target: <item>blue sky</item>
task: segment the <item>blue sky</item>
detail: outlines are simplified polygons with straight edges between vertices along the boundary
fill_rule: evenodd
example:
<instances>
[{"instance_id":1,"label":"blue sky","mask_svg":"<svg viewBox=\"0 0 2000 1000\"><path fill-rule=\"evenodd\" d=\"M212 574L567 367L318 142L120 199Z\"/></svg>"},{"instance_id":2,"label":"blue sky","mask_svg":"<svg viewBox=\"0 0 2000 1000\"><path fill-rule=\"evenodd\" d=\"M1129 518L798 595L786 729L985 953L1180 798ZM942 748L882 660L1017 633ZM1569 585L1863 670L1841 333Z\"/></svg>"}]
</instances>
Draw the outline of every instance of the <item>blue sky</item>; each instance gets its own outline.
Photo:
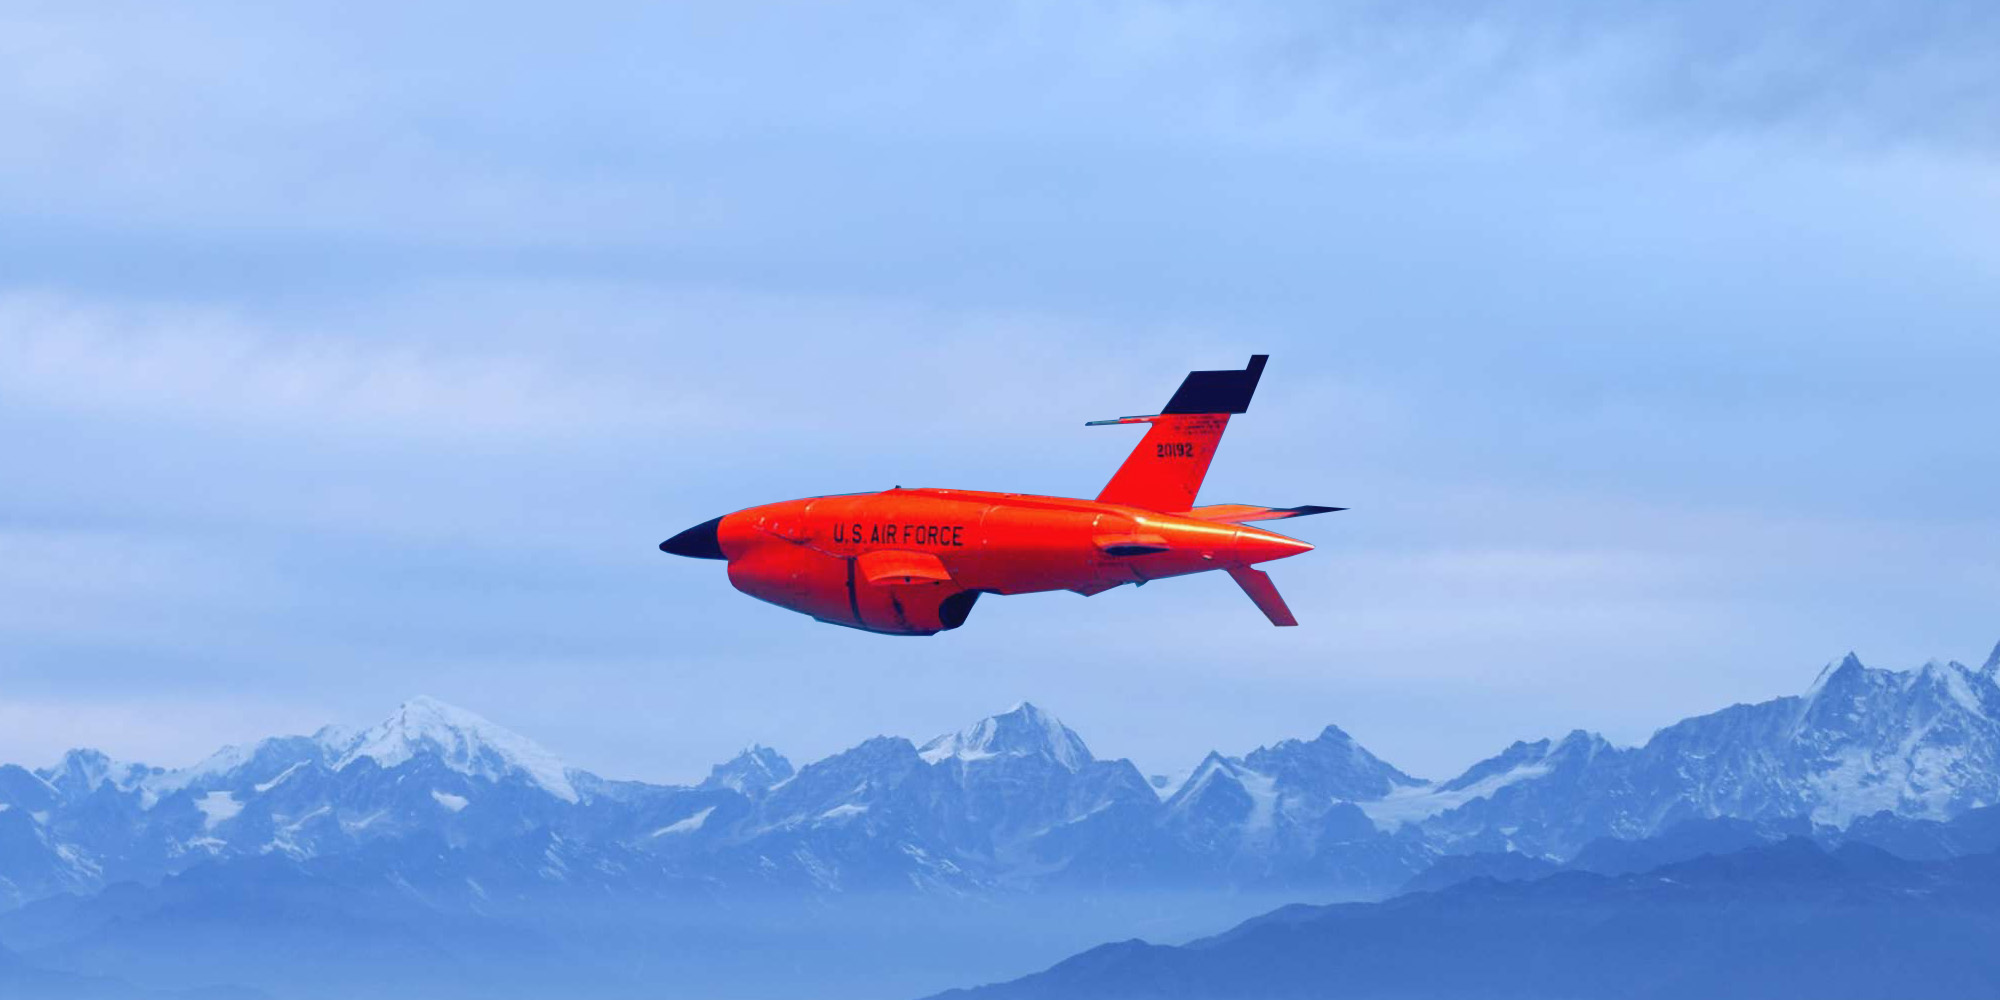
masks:
<instances>
[{"instance_id":1,"label":"blue sky","mask_svg":"<svg viewBox=\"0 0 2000 1000\"><path fill-rule=\"evenodd\" d=\"M751 740L807 760L877 733L926 736L1029 698L1063 716L1099 751L1167 771L1337 722L1406 770L1439 778L1510 741L1587 727L1629 743L1684 715L1803 689L1820 663L1853 648L1877 666L1982 657L2000 635L2000 393L2000 16L1988 4L1369 4L1047 3L967 5L347 5L323 12L202 4L13 5L0 23L0 615L0 759L38 764L79 743L159 764L187 764L222 743L377 718L418 692L470 707L605 775L684 780ZM653 545L688 524L759 501L908 484L1092 495L1137 436L1082 421L1155 408L1187 369L1238 365L1253 351L1274 355L1258 401L1224 441L1205 499L1355 508L1295 525L1319 550L1273 568L1304 628L1272 630L1225 578L982 602L966 629L929 640L898 641L814 624L733 593L715 566L665 558Z\"/></svg>"}]
</instances>

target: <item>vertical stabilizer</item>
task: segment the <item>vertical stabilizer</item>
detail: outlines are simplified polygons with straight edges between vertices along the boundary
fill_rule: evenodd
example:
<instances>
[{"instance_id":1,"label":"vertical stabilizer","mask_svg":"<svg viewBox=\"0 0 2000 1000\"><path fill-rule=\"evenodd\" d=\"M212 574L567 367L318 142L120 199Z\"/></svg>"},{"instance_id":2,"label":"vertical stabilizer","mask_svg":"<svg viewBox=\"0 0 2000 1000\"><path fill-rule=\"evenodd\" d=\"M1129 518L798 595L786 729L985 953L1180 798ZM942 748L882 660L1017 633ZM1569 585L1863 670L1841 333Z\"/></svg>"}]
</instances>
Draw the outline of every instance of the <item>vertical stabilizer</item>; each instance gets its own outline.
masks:
<instances>
[{"instance_id":1,"label":"vertical stabilizer","mask_svg":"<svg viewBox=\"0 0 2000 1000\"><path fill-rule=\"evenodd\" d=\"M1231 415L1246 412L1269 356L1254 354L1245 370L1191 371L1159 415L1091 422L1095 424L1149 423L1146 435L1097 498L1101 502L1124 504L1162 511L1183 511L1191 509Z\"/></svg>"}]
</instances>

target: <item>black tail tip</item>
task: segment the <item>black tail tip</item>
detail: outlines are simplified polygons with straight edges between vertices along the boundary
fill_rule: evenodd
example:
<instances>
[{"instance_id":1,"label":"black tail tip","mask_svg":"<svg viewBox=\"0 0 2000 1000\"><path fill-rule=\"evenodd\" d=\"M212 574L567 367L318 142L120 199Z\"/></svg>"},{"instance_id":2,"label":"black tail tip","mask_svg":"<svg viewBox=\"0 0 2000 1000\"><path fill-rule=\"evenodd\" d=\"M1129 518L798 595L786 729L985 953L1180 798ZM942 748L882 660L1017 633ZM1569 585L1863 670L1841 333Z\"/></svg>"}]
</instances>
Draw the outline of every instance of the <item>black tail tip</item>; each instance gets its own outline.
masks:
<instances>
[{"instance_id":1,"label":"black tail tip","mask_svg":"<svg viewBox=\"0 0 2000 1000\"><path fill-rule=\"evenodd\" d=\"M1252 355L1246 369L1190 372L1180 387L1162 410L1162 414L1195 414L1218 413L1240 414L1246 412L1268 360L1268 355Z\"/></svg>"}]
</instances>

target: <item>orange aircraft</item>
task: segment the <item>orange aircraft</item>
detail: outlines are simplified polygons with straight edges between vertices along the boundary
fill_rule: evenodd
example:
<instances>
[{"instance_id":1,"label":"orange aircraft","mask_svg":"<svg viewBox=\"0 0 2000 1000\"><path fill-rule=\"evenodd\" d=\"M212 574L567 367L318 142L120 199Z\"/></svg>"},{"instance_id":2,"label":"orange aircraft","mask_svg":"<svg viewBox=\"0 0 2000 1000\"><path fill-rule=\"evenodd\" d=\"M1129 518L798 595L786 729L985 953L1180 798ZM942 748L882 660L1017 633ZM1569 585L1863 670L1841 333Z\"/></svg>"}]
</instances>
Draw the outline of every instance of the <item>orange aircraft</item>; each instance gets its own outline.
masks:
<instances>
[{"instance_id":1,"label":"orange aircraft","mask_svg":"<svg viewBox=\"0 0 2000 1000\"><path fill-rule=\"evenodd\" d=\"M704 522L660 543L661 551L686 557L726 560L729 581L746 594L831 624L891 635L929 635L962 626L978 597L1065 590L1088 596L1125 584L1214 570L1226 571L1275 626L1298 624L1267 574L1252 566L1313 549L1313 545L1244 524L1342 510L1323 506L1276 508L1237 504L1195 506L1195 498L1231 415L1245 413L1269 356L1256 354L1244 370L1192 371L1159 414L1093 421L1087 425L1147 424L1144 437L1095 500L947 489L894 489L871 493L815 497L753 507Z\"/></svg>"}]
</instances>

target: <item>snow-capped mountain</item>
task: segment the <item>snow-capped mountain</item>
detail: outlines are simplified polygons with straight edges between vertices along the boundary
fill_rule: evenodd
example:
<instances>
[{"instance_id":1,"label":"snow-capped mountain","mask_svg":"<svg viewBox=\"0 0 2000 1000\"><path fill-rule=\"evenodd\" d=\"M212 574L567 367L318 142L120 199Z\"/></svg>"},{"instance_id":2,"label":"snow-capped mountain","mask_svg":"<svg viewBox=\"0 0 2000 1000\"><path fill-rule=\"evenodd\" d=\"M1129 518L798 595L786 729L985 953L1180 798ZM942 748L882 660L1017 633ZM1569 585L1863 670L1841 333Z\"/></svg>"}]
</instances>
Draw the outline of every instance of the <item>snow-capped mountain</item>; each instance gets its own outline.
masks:
<instances>
[{"instance_id":1,"label":"snow-capped mountain","mask_svg":"<svg viewBox=\"0 0 2000 1000\"><path fill-rule=\"evenodd\" d=\"M1080 737L1055 718L1030 703L1022 702L1007 712L981 721L959 732L940 736L926 743L918 752L926 762L934 764L950 759L968 763L997 758L1043 757L1072 772L1082 769L1094 759Z\"/></svg>"},{"instance_id":2,"label":"snow-capped mountain","mask_svg":"<svg viewBox=\"0 0 2000 1000\"><path fill-rule=\"evenodd\" d=\"M804 768L764 793L744 822L713 832L718 859L769 882L807 884L818 890L878 889L913 886L956 892L993 889L1017 880L1024 870L1041 875L1062 866L1041 856L1045 847L1124 803L1157 804L1157 798L1130 761L1096 761L1079 736L1047 712L1025 702L1010 711L929 741L920 749L906 739L881 736Z\"/></svg>"},{"instance_id":3,"label":"snow-capped mountain","mask_svg":"<svg viewBox=\"0 0 2000 1000\"><path fill-rule=\"evenodd\" d=\"M1239 759L1211 752L1165 804L1166 822L1193 844L1239 851L1261 847L1310 853L1332 810L1345 806L1335 824L1350 828L1362 815L1352 804L1380 799L1402 789L1422 788L1425 784L1377 758L1337 727L1329 725L1313 741L1290 739L1255 750Z\"/></svg>"},{"instance_id":4,"label":"snow-capped mountain","mask_svg":"<svg viewBox=\"0 0 2000 1000\"><path fill-rule=\"evenodd\" d=\"M1211 751L1164 804L1161 825L1179 850L1214 865L1233 882L1266 883L1303 880L1369 884L1396 877L1426 862L1416 837L1380 831L1356 805L1425 784L1380 760L1335 726L1328 725L1315 740L1288 739L1234 759Z\"/></svg>"},{"instance_id":5,"label":"snow-capped mountain","mask_svg":"<svg viewBox=\"0 0 2000 1000\"><path fill-rule=\"evenodd\" d=\"M362 845L426 832L460 845L560 825L585 804L569 770L544 749L474 714L427 698L415 698L373 728L357 733L330 728L312 736L275 737L247 746L226 747L190 768L169 770L113 761L93 750L72 751L51 768L32 773L10 767L0 779L0 836L19 840L25 849L0 854L0 891L18 901L56 891L79 891L126 879L149 880L207 859L271 855L302 859L354 850Z\"/></svg>"},{"instance_id":6,"label":"snow-capped mountain","mask_svg":"<svg viewBox=\"0 0 2000 1000\"><path fill-rule=\"evenodd\" d=\"M1884 812L1908 819L1943 820L2000 798L2000 652L1977 671L1956 662L1932 662L1909 672L1871 669L1851 654L1826 666L1805 694L1728 708L1663 728L1640 748L1617 748L1581 730L1558 742L1521 743L1440 785L1400 790L1362 808L1385 829L1416 824L1439 849L1455 852L1512 849L1564 859L1596 837L1646 838L1687 820L1729 817L1776 824L1799 822L1838 830L1860 818Z\"/></svg>"},{"instance_id":7,"label":"snow-capped mountain","mask_svg":"<svg viewBox=\"0 0 2000 1000\"><path fill-rule=\"evenodd\" d=\"M404 703L391 718L348 740L336 729L323 730L317 738L332 759L331 768L339 772L364 759L387 771L418 757L432 757L449 770L465 776L496 782L509 778L522 778L553 796L573 804L580 800L563 763L538 745L467 711L421 696Z\"/></svg>"},{"instance_id":8,"label":"snow-capped mountain","mask_svg":"<svg viewBox=\"0 0 2000 1000\"><path fill-rule=\"evenodd\" d=\"M1309 741L1290 739L1251 752L1243 759L1246 766L1270 775L1280 787L1305 796L1357 801L1381 798L1401 788L1420 786L1423 782L1378 759L1335 725L1328 725L1317 737Z\"/></svg>"},{"instance_id":9,"label":"snow-capped mountain","mask_svg":"<svg viewBox=\"0 0 2000 1000\"><path fill-rule=\"evenodd\" d=\"M1034 841L1121 804L1151 805L1158 800L1132 762L1096 760L1081 738L1055 717L1025 701L1009 711L961 731L929 741L919 752L920 757L942 772L961 794L963 817L985 842L982 846L993 856L1013 857L1034 851Z\"/></svg>"},{"instance_id":10,"label":"snow-capped mountain","mask_svg":"<svg viewBox=\"0 0 2000 1000\"><path fill-rule=\"evenodd\" d=\"M1599 835L1647 835L1635 825L1615 822L1606 812L1619 816L1632 791L1620 783L1620 775L1602 768L1603 762L1617 759L1620 752L1600 736L1578 730L1559 740L1520 741L1446 782L1398 789L1390 795L1359 806L1380 829L1421 829L1432 846L1443 852L1512 851L1562 856Z\"/></svg>"},{"instance_id":11,"label":"snow-capped mountain","mask_svg":"<svg viewBox=\"0 0 2000 1000\"><path fill-rule=\"evenodd\" d=\"M792 777L796 771L790 761L774 750L760 745L753 745L729 761L716 765L700 787L714 789L727 789L753 797Z\"/></svg>"},{"instance_id":12,"label":"snow-capped mountain","mask_svg":"<svg viewBox=\"0 0 2000 1000\"><path fill-rule=\"evenodd\" d=\"M116 761L93 749L71 750L53 767L40 772L39 776L62 795L65 800L73 801L87 796L102 786L108 785L121 791L127 791L160 774L159 769L137 764Z\"/></svg>"},{"instance_id":13,"label":"snow-capped mountain","mask_svg":"<svg viewBox=\"0 0 2000 1000\"><path fill-rule=\"evenodd\" d=\"M1852 655L1830 664L1803 694L1732 707L1667 726L1641 747L1619 748L1588 732L1515 744L1446 781L1422 782L1376 757L1337 727L1233 756L1212 751L1164 798L1130 761L1096 759L1081 736L1030 703L919 744L885 735L799 768L771 748L750 747L692 787L609 780L571 767L537 744L463 709L416 697L370 728L281 737L221 750L194 767L168 771L79 749L40 771L0 765L0 906L127 881L151 882L205 861L272 858L296 862L350 856L386 866L403 851L487 851L545 833L586 866L656 866L658 878L687 880L724 894L916 891L951 894L1028 891L1055 886L1394 888L1444 855L1509 852L1566 862L1594 841L1649 838L1686 823L1732 818L1769 831L1837 831L1859 822L1936 822L2000 802L2000 649L1981 669L1936 662L1905 672L1870 669ZM565 868L551 863L537 877L563 882ZM395 864L429 864L420 853Z\"/></svg>"}]
</instances>

